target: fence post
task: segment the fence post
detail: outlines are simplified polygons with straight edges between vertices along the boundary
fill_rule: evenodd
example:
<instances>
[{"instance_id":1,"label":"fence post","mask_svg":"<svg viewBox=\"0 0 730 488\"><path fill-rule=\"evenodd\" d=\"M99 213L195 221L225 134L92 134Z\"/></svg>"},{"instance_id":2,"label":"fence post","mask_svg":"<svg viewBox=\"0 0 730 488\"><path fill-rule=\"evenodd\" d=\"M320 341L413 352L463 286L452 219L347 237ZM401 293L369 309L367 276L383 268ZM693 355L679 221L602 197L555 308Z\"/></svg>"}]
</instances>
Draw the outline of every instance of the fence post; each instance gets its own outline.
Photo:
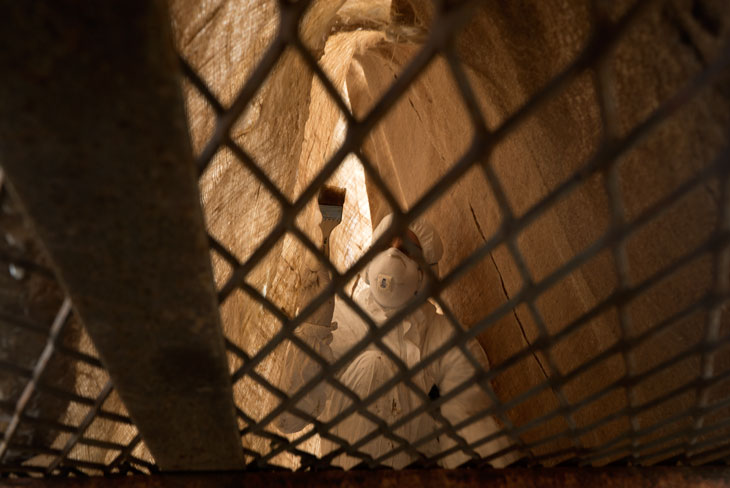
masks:
<instances>
[{"instance_id":1,"label":"fence post","mask_svg":"<svg viewBox=\"0 0 730 488\"><path fill-rule=\"evenodd\" d=\"M194 165L186 125L177 58L172 43L165 1L137 0L107 2L62 0L18 2L1 0L0 33L0 163L27 216L33 224L129 412L162 470L213 470L242 468L244 461L237 423Z\"/></svg>"}]
</instances>

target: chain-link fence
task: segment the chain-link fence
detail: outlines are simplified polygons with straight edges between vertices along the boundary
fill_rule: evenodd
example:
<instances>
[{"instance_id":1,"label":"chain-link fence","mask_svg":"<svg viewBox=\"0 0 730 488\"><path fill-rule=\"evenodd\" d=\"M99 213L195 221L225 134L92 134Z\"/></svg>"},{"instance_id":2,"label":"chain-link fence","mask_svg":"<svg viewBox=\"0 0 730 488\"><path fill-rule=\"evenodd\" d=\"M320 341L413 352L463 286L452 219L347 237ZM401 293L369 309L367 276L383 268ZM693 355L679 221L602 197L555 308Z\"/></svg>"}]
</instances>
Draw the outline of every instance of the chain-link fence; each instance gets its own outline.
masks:
<instances>
[{"instance_id":1,"label":"chain-link fence","mask_svg":"<svg viewBox=\"0 0 730 488\"><path fill-rule=\"evenodd\" d=\"M253 353L229 338L225 343L231 358L233 385L253 385L275 400L261 415L249 414L246 395L235 400L247 466L257 469L274 467L280 454L290 454L300 469L325 469L343 455L362 468L375 468L404 455L416 466L429 466L462 452L469 466L484 466L501 458L524 465L629 465L726 463L730 452L730 395L726 394L730 368L723 367L728 344L727 314L730 249L730 161L725 148L690 174L681 173L672 189L636 213L628 211L620 161L718 80L726 80L730 49L726 44L680 87L626 131L622 125L610 58L628 31L641 25L664 2L637 2L616 16L601 1L591 9L592 29L583 48L562 70L499 123L488 123L462 58L458 34L475 14L478 2L436 2L423 45L363 117L354 116L351 101L334 85L300 36L300 24L311 2L279 2L278 33L229 104L224 105L198 74L198 68L181 57L182 74L215 115L214 130L200 149L196 163L203 176L220 150L229 151L276 203L278 220L245 259L241 259L217 236L210 235L211 256L228 269L217 291L221 307L240 291L282 326ZM14 336L45 337L45 343L26 353L35 359L13 358L3 342L3 441L0 450L2 472L19 475L153 472L157 469L129 415L114 394L112 385L88 339L69 339L63 329L73 322L70 299L58 300L56 316L43 325L22 318L23 312L3 313L0 322ZM343 143L296 196L279 186L230 134L284 55L290 49L299 55L340 111L346 125ZM426 265L427 286L401 310L379 323L353 297L350 289L374 257L476 169L501 218L493 235L482 235L483 243L437 277ZM372 132L436 59L443 60L469 115L471 143L436 182L406 209L385 180L373 155L362 149ZM519 213L491 157L497 148L579 78L588 75L595 84L601 135L590 156L574 171ZM335 268L297 222L303 212L348 156L356 154L369 185L368 194L378 194L394 215L393 225L343 271ZM611 220L601 235L538 278L519 241L537 222L588 181L598 181L606 195ZM631 240L669 212L687 196L706 186L713 189L712 231L641 279L631 272ZM292 238L330 272L333 281L296 313L282 308L247 278L285 236ZM500 248L512 263L520 285L499 305L465 328L443 294ZM553 327L541 304L552 288L599 256L610 256L612 290L565 324ZM366 335L336 360L327 360L296 332L333 294L368 326ZM386 338L429 301L437 306L451 330L443 343L411 364L385 344ZM703 258L707 288L678 291L688 301L640 330L633 326L632 304L650 295L657 286ZM534 335L522 346L485 368L468 343L496 326L505 317L517 313L533 325ZM568 371L555 360L556 349L608 312L617 314L618 340L594 348ZM293 346L320 366L320 372L295 391L286 393L262 364L280 349ZM344 384L341 373L363 353L375 350L392 362L395 373L362 398ZM424 391L415 378L457 349L474 371L447 391ZM701 316L701 331L682 350L672 350L648 367L637 366L648 345ZM533 357L546 369L544 380L506 394L493 386L502 375ZM322 383L349 400L330 418L314 417L297 406ZM413 407L389 424L371 407L399 385L415 398ZM17 249L0 255L18 284L36 274L52 282L52 273ZM442 408L477 384L489 402L455 423L442 414ZM578 378L610 360L619 363L617 376L594 376L592 387L578 397L565 389ZM352 441L335 434L337 425L354 415L372 427L364 437ZM686 364L695 360L689 379L681 375L656 383L663 388L648 399L637 397L637 389ZM63 357L77 378L76 387L51 381L48 372L53 357ZM287 412L303 419L311 426L286 437L274 425ZM621 407L586 421L580 411L618 395L622 397ZM425 415L433 422L433 429L417 440L402 436L403 428ZM533 417L515 416L515 409L538 402L547 391L556 398L555 408L534 411ZM467 440L466 431L486 419L496 419L497 429L480 438ZM656 407L691 394L691 400L668 415L646 418ZM334 447L317 457L307 442L319 437ZM586 435L617 424L598 444L585 442ZM374 456L366 445L385 438L391 448ZM450 439L437 454L424 455L425 447L440 439ZM527 435L557 421L559 427L542 436ZM6 395L6 385L19 381L25 386ZM94 378L85 394L77 388L86 378ZM109 439L90 436L90 432L109 432ZM489 445L502 446L482 456Z\"/></svg>"}]
</instances>

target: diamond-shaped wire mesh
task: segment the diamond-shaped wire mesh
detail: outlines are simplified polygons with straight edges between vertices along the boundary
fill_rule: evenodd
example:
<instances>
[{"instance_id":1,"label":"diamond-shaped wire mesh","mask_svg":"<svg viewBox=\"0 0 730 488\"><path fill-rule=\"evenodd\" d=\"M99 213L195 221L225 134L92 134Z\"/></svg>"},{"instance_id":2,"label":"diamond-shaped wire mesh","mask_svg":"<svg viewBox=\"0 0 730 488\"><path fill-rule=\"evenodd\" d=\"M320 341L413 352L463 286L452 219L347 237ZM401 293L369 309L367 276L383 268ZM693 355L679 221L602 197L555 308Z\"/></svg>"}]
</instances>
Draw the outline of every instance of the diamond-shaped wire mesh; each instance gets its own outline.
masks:
<instances>
[{"instance_id":1,"label":"diamond-shaped wire mesh","mask_svg":"<svg viewBox=\"0 0 730 488\"><path fill-rule=\"evenodd\" d=\"M229 334L226 341L244 452L251 467L262 468L280 464L301 469L322 469L335 464L426 466L453 458L474 467L518 461L528 466L678 463L692 465L729 459L730 369L722 366L729 347L727 306L730 251L729 149L704 160L701 168L691 173L680 171L670 192L640 206L625 175L645 171L626 159L654 137L671 146L661 127L727 73L730 48L723 44L701 68L640 119L627 124L616 92L613 65L628 31L642 28L649 14L670 2L639 2L617 14L603 1L590 9L591 30L583 46L556 74L498 121L489 115L462 51L475 48L460 37L479 8L478 2L437 2L432 10L433 23L407 34L423 43L409 55L391 52L405 66L372 104L353 108L354 95L332 81L334 66L326 65L327 49L312 48L303 26L311 1L278 2L278 30L235 93L217 93L180 47L189 116L199 122L192 130L203 203L208 215L210 248L224 325L234 318L271 325L244 336ZM60 339L73 319L68 300L61 300L50 327L3 313L2 324L46 339L30 368L8 357L0 365L9 378L22 378L24 386L11 403L3 397L4 440L0 447L1 471L19 474L93 474L153 472L157 469L86 338L68 346ZM459 257L437 274L421 260L428 284L416 298L386 320L376 321L353 296L370 261L410 224L457 191L465 178L480 179L494 225L488 229L480 227L479 208L468 204L481 240L475 249L447 250ZM442 174L406 207L388 179L384 153L367 149L396 105L410 100L410 91L436 64L463 107L468 143ZM296 63L314 79L311 89L325 95L341 131L323 151L327 158L316 170L285 186L260 161L259 147L246 147L246 134L254 124L276 124L271 107L261 106L260 93L288 63ZM545 182L542 194L515 201L514 184L504 180L504 158L496 158L540 114L553 109L552 102L587 80L594 85L595 98L574 109L594 114L600 125L592 152L559 181ZM394 213L393 225L370 246L354 239L344 267L334 264L323 254L307 216L321 188L349 163L362 189L362 213ZM610 218L600 233L587 232L583 246L540 269L534 263L534 233L559 211L580 216L579 190L604 195ZM638 237L672 212L693 211L691 197L703 187L713 195L712 232L675 245L676 252L654 269L636 265L636 256L642 256ZM323 357L321 347L301 334L311 317L335 295L338 307L349 306L367 328L364 336L337 358ZM429 301L437 307L449 329L443 341L413 362L386 345L387 337ZM450 302L462 282L497 260L512 273L498 276L505 300L465 322ZM308 304L280 291L292 289L270 276L288 276L286 256L319 263L333 278ZM252 225L267 224L246 234L250 241L216 233L215 208L254 194L264 202ZM546 302L569 279L607 291L557 324ZM472 345L488 331L503 330L506 319L519 323L520 347L506 351L486 369ZM343 370L374 352L391 366L392 375L363 394L343 381ZM417 378L456 350L472 371L447 390L421 388ZM312 361L319 372L292 392L282 388L278 374L299 364L281 364L289 349ZM641 318L638 303L660 293L668 285L687 300L672 310L656 310L650 321ZM28 273L53 282L51 271L16 250L1 250L12 274ZM388 423L375 408L395 388L405 388L415 405ZM72 361L78 378L76 385L52 385L43 374L56 356ZM326 416L306 409L308 395L319 387L343 398L342 408ZM610 315L615 340L576 348L593 322ZM449 404L477 386L485 402L467 416L449 416ZM682 289L681 276L691 266L701 266L708 285L702 290ZM528 365L540 369L544 380L522 385L510 385L515 369ZM294 415L307 426L286 436L275 425L282 415ZM685 348L657 353L652 344L668 334L677 334ZM363 437L348 439L337 426L351 418L366 426ZM403 432L424 417L434 426L424 437L410 438ZM211 197L226 178L241 178L249 187ZM64 416L40 406L46 397L71 405ZM469 433L476 424L492 418L496 428L478 439ZM378 28L366 24L350 26L348 32ZM388 32L385 38L397 46L399 33ZM367 447L380 439L387 450ZM690 334L685 324L703 325ZM43 437L33 431L57 433Z\"/></svg>"}]
</instances>

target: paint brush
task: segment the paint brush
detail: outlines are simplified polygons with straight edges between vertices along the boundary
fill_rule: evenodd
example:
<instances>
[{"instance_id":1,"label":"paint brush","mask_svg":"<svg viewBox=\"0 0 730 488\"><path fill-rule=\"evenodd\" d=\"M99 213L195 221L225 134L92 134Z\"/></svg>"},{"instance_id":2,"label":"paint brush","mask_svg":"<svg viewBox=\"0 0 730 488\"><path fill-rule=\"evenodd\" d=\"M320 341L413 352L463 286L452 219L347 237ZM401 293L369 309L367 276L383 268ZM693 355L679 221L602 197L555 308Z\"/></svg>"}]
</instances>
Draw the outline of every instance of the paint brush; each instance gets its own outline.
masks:
<instances>
[{"instance_id":1,"label":"paint brush","mask_svg":"<svg viewBox=\"0 0 730 488\"><path fill-rule=\"evenodd\" d=\"M330 254L329 238L332 231L335 227L341 223L346 193L346 189L334 186L324 185L319 193L318 202L322 218L320 225L323 238L322 251L329 260Z\"/></svg>"}]
</instances>

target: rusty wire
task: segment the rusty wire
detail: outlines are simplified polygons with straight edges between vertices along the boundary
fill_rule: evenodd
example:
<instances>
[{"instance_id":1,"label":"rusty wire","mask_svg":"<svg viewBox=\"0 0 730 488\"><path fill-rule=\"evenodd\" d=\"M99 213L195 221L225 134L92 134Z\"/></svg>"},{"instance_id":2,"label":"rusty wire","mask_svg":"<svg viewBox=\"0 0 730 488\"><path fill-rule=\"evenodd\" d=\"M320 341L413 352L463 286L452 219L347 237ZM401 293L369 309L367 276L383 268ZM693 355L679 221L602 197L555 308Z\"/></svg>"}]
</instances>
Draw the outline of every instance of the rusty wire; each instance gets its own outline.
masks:
<instances>
[{"instance_id":1,"label":"rusty wire","mask_svg":"<svg viewBox=\"0 0 730 488\"><path fill-rule=\"evenodd\" d=\"M641 429L632 419L630 432L609 442L605 447L587 456L578 441L580 435L623 415L630 417L660 401L636 406L631 386L695 353L708 357L729 340L709 331L705 342L641 374L633 374L631 351L694 310L710 307L716 311L728 297L724 288L631 340L630 324L625 310L619 314L624 339L564 376L558 375L548 348L608 308L641 293L688 262L706 252L727 247L728 232L721 228L709 241L641 283L631 286L624 245L627 238L666 209L672 201L713 176L727 177L727 155L631 222L625 222L616 177L616 160L691 99L728 65L728 49L710 66L624 137L615 138L613 100L603 61L624 32L657 2L639 2L613 25L596 15L594 35L577 59L491 134L475 110L471 110L476 133L472 146L453 168L406 213L400 208L370 162L358 151L362 139L438 53L446 57L468 108L477 104L449 41L469 14L469 2L447 11L439 18L423 48L367 116L359 121L352 116L342 98L296 37L296 25L291 16L302 15L301 2L294 8L282 2L281 32L229 110L225 111L193 69L186 65L186 73L220 118L215 133L199 157L199 167L204 168L217 148L225 144L271 193L282 207L281 219L252 255L241 264L228 252L222 253L234 270L218 296L223 303L234 289L240 288L285 325L254 357L239 355L245 362L233 375L234 382L248 376L281 399L282 393L254 374L254 368L285 340L291 341L327 369L259 421L250 423L241 434L272 434L265 429L283 411L295 412L295 404L322 380L352 397L337 380L337 371L372 344L388 355L401 372L361 401L357 401L324 425L300 411L296 414L311 421L315 428L291 442L284 442L253 461L261 466L283 451L295 452L298 445L316 434L327 436L329 429L354 412L367 415L365 408L397 383L404 383L417 393L424 394L409 381L411 377L451 347L464 348L464 344L519 304L525 302L539 329L541 338L492 370L479 373L443 398L425 403L389 427L376 420L377 429L351 446L339 441L340 447L317 462L302 456L302 466L326 464L340 454L353 452L381 434L392 438L392 432L423 412L435 414L440 406L477 381L496 403L478 417L497 415L506 428L468 447L455 432L478 419L473 417L453 426L440 419L441 427L414 447L444 433L457 439L458 445L438 456L476 446L505 434L516 443L506 451L492 454L485 462L515 449L530 457L532 448L564 436L572 440L575 448L532 459L535 463L566 455L580 456L583 463L594 462L616 452L626 452L626 446L610 449L628 436L631 456L636 463L658 453L641 454L668 439L638 445L638 436L659 429L659 425ZM360 272L382 245L419 215L469 169L479 163L506 218L500 231L464 262L427 291L433 298L496 246L506 242L525 284L524 289L470 330L462 333L452 318L456 337L410 371L382 345L381 339L421 303L414 303L379 327L343 292L344 284ZM294 38L292 45L303 57L347 120L348 132L344 143L294 203L289 201L246 153L224 134L254 95L253 87L262 84L285 47L280 40ZM607 134L593 158L578 172L518 218L512 215L506 197L488 161L489 151L534 111L561 91L578 75L591 67L599 73L600 108ZM323 257L315 245L293 225L295 216L350 152L358 153L364 168L395 212L395 225L348 271L340 275ZM516 235L562 197L597 171L607 171L606 181L614 217L612 227L604 236L539 283L533 283L516 243ZM308 250L317 255L334 275L333 283L291 321L276 306L243 280L269 249L285 232L293 233ZM615 254L620 283L617 291L557 334L550 337L534 301L543 291L607 247ZM333 293L353 308L370 328L370 335L330 366L294 334L295 329ZM507 403L499 404L488 381L529 354L539 351L547 354L552 373L550 383L540 384ZM560 386L617 351L624 357L627 375L573 406L560 392ZM510 424L506 411L551 386L557 388L561 407L518 428ZM617 388L625 389L629 406L580 429L571 415L576 411ZM528 446L522 443L520 434L557 416L565 418L570 429ZM692 388L706 389L728 375L713 376L708 365L702 378L660 397L664 401ZM695 409L699 414L690 446L704 430L699 420L710 411L701 400ZM403 443L374 461L379 463L404 450L413 452L413 447ZM443 300L439 302L448 317L453 318ZM722 276L720 256L718 252L718 276Z\"/></svg>"}]
</instances>

